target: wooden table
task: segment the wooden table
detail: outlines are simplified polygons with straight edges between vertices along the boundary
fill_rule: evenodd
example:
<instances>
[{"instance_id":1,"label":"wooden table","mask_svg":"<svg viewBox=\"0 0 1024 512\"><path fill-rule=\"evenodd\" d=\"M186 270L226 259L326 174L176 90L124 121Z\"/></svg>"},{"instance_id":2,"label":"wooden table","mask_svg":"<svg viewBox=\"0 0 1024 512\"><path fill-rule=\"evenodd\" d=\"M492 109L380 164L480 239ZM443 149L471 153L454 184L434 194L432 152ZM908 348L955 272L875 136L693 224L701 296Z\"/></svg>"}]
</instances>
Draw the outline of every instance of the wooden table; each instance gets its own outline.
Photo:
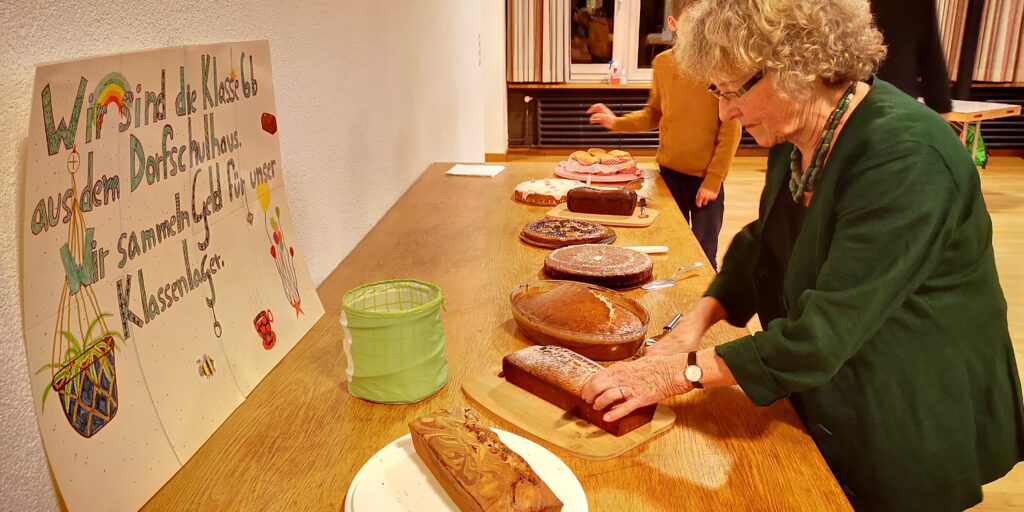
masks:
<instances>
[{"instance_id":1,"label":"wooden table","mask_svg":"<svg viewBox=\"0 0 1024 512\"><path fill-rule=\"evenodd\" d=\"M516 285L537 277L547 251L522 244L517 237L523 225L542 216L547 209L512 202L512 188L525 179L551 176L553 164L513 164L495 178L445 176L449 164L433 164L318 289L327 313L190 460L147 504L147 509L340 510L349 483L363 463L381 447L408 432L407 423L418 416L445 407L472 405L460 389L465 376L496 366L503 355L529 344L514 326L507 293ZM694 392L665 402L677 413L677 424L666 434L616 459L598 462L574 457L481 409L485 422L536 440L562 458L580 479L592 510L850 510L850 505L787 400L764 408L754 406L736 387ZM412 277L439 284L445 295L443 318L451 380L440 392L418 404L400 406L371 404L348 395L341 364L343 356L338 316L343 293L369 281ZM651 206L662 214L650 229L616 228L619 245L669 245L670 253L654 256L656 276L666 275L682 263L706 260L660 179ZM713 272L706 265L704 271L666 290L627 292L652 312L652 334L677 311L687 311L711 281ZM718 344L748 333L722 324L712 329L704 343Z\"/></svg>"},{"instance_id":2,"label":"wooden table","mask_svg":"<svg viewBox=\"0 0 1024 512\"><path fill-rule=\"evenodd\" d=\"M952 100L952 111L947 115L947 120L954 123L963 123L963 128L960 132L960 141L965 144L969 123L975 123L975 135L970 153L972 161L976 155L981 132L981 121L990 120L1019 115L1022 107L1018 105L989 102L982 102L958 100Z\"/></svg>"}]
</instances>

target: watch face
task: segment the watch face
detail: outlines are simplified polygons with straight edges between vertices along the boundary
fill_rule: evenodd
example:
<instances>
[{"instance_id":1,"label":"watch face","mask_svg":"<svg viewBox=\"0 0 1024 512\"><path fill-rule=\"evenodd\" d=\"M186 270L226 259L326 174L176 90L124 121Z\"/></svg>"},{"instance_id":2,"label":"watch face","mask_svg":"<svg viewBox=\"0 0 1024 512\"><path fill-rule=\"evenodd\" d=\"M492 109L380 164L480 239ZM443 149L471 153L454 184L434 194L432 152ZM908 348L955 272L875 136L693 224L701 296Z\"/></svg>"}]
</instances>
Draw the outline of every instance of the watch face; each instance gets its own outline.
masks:
<instances>
[{"instance_id":1,"label":"watch face","mask_svg":"<svg viewBox=\"0 0 1024 512\"><path fill-rule=\"evenodd\" d=\"M684 372L684 376L691 382L698 382L702 377L702 370L699 366L691 365L692 366L687 366Z\"/></svg>"}]
</instances>

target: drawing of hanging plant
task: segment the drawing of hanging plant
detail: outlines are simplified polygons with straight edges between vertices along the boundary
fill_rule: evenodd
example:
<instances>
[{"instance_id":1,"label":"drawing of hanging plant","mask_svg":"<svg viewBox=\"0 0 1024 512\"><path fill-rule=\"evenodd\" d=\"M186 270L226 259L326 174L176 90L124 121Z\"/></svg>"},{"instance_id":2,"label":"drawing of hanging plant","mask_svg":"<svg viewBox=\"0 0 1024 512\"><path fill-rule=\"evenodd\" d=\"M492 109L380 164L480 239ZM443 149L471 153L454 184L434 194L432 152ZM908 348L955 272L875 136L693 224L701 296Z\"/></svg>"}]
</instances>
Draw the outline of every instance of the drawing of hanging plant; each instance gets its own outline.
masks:
<instances>
[{"instance_id":1,"label":"drawing of hanging plant","mask_svg":"<svg viewBox=\"0 0 1024 512\"><path fill-rule=\"evenodd\" d=\"M102 327L104 331L94 336L93 332L111 313L103 313L90 324L85 333L77 337L71 331L60 331L60 335L66 343L66 348L59 362L45 365L38 370L37 374L49 369L53 371L51 383L44 391L42 401L44 408L50 389L55 390L60 397L62 407L68 420L76 431L86 437L90 437L109 422L117 412L118 404L114 351L120 349L115 340L124 341L122 334Z\"/></svg>"},{"instance_id":2,"label":"drawing of hanging plant","mask_svg":"<svg viewBox=\"0 0 1024 512\"><path fill-rule=\"evenodd\" d=\"M67 244L59 251L66 272L54 329L51 362L38 369L37 374L50 369L52 379L42 395L43 408L51 389L58 393L62 408L69 423L75 431L88 439L109 423L115 415L119 406L114 351L119 350L118 341L124 342L123 334L107 327L106 320L112 314L102 312L92 285L96 279L96 270L91 253L92 229L86 229L78 198L74 175L78 167L77 151L73 149L68 161L68 168L72 189L73 204Z\"/></svg>"}]
</instances>

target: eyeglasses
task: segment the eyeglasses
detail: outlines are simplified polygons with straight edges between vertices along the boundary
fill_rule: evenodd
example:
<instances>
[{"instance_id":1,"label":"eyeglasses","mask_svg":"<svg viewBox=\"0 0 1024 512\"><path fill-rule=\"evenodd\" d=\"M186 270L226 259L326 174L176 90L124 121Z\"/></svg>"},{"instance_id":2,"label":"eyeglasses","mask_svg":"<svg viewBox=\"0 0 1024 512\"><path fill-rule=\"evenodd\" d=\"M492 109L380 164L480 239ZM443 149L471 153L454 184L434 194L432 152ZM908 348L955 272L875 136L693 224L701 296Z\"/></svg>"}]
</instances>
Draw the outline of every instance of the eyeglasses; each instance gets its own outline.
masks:
<instances>
[{"instance_id":1,"label":"eyeglasses","mask_svg":"<svg viewBox=\"0 0 1024 512\"><path fill-rule=\"evenodd\" d=\"M746 93L753 87L763 78L764 74L763 72L758 72L738 89L732 92L722 92L713 84L708 85L708 91L712 93L716 98L734 101L738 99Z\"/></svg>"}]
</instances>

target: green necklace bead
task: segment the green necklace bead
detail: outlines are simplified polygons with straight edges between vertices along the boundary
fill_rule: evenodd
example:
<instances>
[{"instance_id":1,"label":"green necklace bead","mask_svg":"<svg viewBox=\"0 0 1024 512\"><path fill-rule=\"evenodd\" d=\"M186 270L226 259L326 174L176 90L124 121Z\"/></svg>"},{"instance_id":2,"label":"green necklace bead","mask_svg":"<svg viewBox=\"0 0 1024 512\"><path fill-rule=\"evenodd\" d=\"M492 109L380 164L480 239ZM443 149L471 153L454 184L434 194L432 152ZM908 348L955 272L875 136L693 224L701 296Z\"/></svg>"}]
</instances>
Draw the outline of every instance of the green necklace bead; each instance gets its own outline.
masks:
<instances>
[{"instance_id":1,"label":"green necklace bead","mask_svg":"<svg viewBox=\"0 0 1024 512\"><path fill-rule=\"evenodd\" d=\"M851 84L844 93L828 120L812 157L810 166L806 171L802 171L801 166L802 154L795 145L791 153L791 167L790 191L795 202L802 203L805 193L813 192L818 176L835 135L835 131L840 121L848 109L856 90L856 84Z\"/></svg>"}]
</instances>

